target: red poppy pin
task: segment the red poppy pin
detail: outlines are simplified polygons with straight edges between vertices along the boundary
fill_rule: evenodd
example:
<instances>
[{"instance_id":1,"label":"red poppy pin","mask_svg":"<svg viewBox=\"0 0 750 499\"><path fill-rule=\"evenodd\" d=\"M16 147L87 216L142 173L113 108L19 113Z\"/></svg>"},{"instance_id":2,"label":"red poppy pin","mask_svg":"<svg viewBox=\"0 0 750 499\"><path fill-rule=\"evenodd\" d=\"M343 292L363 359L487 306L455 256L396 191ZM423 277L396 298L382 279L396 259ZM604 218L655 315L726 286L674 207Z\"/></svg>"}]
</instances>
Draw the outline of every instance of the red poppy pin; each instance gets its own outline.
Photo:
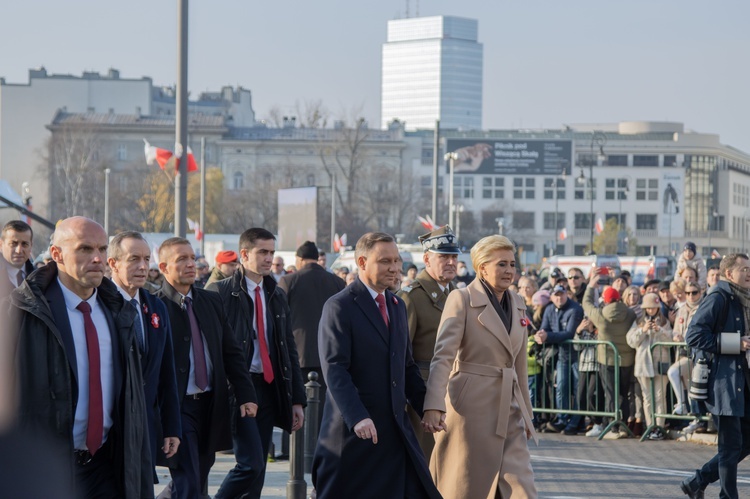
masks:
<instances>
[{"instance_id":1,"label":"red poppy pin","mask_svg":"<svg viewBox=\"0 0 750 499\"><path fill-rule=\"evenodd\" d=\"M159 316L155 313L154 312L151 316L151 324L154 329L158 329L160 326L160 320Z\"/></svg>"},{"instance_id":2,"label":"red poppy pin","mask_svg":"<svg viewBox=\"0 0 750 499\"><path fill-rule=\"evenodd\" d=\"M682 316L679 320L679 321L681 324L684 323L684 319Z\"/></svg>"},{"instance_id":3,"label":"red poppy pin","mask_svg":"<svg viewBox=\"0 0 750 499\"><path fill-rule=\"evenodd\" d=\"M399 304L398 303L397 299L394 297L392 297L393 303L395 305Z\"/></svg>"},{"instance_id":4,"label":"red poppy pin","mask_svg":"<svg viewBox=\"0 0 750 499\"><path fill-rule=\"evenodd\" d=\"M521 326L524 327L528 327L530 324L529 320L526 317L522 317L520 321Z\"/></svg>"}]
</instances>

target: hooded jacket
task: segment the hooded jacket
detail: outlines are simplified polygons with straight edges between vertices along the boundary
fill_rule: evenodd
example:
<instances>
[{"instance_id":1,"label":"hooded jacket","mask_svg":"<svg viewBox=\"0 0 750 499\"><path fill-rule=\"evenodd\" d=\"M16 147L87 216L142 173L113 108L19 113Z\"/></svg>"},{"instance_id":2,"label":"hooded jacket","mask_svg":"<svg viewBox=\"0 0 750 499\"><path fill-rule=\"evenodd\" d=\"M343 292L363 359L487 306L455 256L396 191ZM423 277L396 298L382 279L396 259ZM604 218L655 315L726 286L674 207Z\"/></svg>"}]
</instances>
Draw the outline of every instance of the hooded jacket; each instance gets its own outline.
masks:
<instances>
[{"instance_id":1,"label":"hooded jacket","mask_svg":"<svg viewBox=\"0 0 750 499\"><path fill-rule=\"evenodd\" d=\"M606 305L601 309L595 305L595 290L594 286L588 286L584 295L583 308L585 313L598 329L598 340L612 342L620 355L620 367L633 366L635 361L635 350L627 343L626 336L636 319L636 313L619 300ZM597 348L597 360L600 365L614 366L614 358L611 346L601 343Z\"/></svg>"}]
</instances>

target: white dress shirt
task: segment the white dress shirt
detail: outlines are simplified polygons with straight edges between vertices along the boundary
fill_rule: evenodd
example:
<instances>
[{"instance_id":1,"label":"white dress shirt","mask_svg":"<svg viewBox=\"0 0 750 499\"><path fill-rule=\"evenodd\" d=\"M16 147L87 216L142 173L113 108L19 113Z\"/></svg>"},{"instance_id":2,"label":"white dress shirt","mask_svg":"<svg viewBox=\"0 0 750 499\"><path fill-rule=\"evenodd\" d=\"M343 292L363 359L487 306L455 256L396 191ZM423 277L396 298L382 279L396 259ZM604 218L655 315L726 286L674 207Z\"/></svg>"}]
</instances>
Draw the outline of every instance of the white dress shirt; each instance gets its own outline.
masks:
<instances>
[{"instance_id":1,"label":"white dress shirt","mask_svg":"<svg viewBox=\"0 0 750 499\"><path fill-rule=\"evenodd\" d=\"M87 449L86 438L88 423L89 399L89 375L88 352L83 315L83 313L76 308L83 300L63 284L58 277L58 282L62 290L74 342L78 377L78 397L75 412L73 431L73 441L75 449ZM113 423L114 397L114 367L112 338L106 316L96 299L97 293L96 288L91 297L85 301L91 306L91 317L97 331L100 355L100 368L103 408L103 444L107 439L108 432Z\"/></svg>"},{"instance_id":2,"label":"white dress shirt","mask_svg":"<svg viewBox=\"0 0 750 499\"><path fill-rule=\"evenodd\" d=\"M382 294L387 301L387 299L385 296L385 292L381 293L376 292L376 291L371 288L366 284L362 282L365 286L369 292L373 300L375 301L376 297L378 294ZM390 321L390 316L388 312L387 302L385 307L386 313L386 315L389 319ZM380 311L379 306L376 301L376 306L378 309L378 311Z\"/></svg>"},{"instance_id":3,"label":"white dress shirt","mask_svg":"<svg viewBox=\"0 0 750 499\"><path fill-rule=\"evenodd\" d=\"M255 312L255 289L260 287L260 293L262 305L262 309L264 312L262 317L266 341L270 353L270 341L269 330L267 322L267 306L266 297L261 283L257 284L247 277L245 277L249 296L253 305L253 327L256 334L252 337L253 347L253 354L250 365L250 373L263 374L263 369L260 354L260 347L258 337L258 318Z\"/></svg>"},{"instance_id":4,"label":"white dress shirt","mask_svg":"<svg viewBox=\"0 0 750 499\"><path fill-rule=\"evenodd\" d=\"M204 390L198 387L195 381L195 360L192 340L189 353L190 367L186 395L191 395L211 391L213 375L213 368L206 340L204 334L201 334L206 362L208 382L208 388ZM193 299L192 290L186 295L179 294L183 297L187 297ZM195 313L194 303L193 301L193 309Z\"/></svg>"}]
</instances>

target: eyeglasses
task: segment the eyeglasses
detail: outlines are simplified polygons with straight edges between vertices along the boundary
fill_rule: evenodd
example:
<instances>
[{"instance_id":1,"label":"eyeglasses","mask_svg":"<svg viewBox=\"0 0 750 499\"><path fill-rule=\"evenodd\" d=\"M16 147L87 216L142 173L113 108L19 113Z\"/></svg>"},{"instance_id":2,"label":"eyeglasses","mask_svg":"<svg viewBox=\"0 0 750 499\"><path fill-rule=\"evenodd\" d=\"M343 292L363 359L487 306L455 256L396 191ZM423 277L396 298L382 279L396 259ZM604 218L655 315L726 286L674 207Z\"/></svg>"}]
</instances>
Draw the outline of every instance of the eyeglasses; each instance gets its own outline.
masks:
<instances>
[{"instance_id":1,"label":"eyeglasses","mask_svg":"<svg viewBox=\"0 0 750 499\"><path fill-rule=\"evenodd\" d=\"M573 276L568 276L567 279L572 280L576 280L581 279L584 277L582 276L577 275Z\"/></svg>"},{"instance_id":2,"label":"eyeglasses","mask_svg":"<svg viewBox=\"0 0 750 499\"><path fill-rule=\"evenodd\" d=\"M698 295L700 294L700 291L685 291L685 294L689 296Z\"/></svg>"}]
</instances>

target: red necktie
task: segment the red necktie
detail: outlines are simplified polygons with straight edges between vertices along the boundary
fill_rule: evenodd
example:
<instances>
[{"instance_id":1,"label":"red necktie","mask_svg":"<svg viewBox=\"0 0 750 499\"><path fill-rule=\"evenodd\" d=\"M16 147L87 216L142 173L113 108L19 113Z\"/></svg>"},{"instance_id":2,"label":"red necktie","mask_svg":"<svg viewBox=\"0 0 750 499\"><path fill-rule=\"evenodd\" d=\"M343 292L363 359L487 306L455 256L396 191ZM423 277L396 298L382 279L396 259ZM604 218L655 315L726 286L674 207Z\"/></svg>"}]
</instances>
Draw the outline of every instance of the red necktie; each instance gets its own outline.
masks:
<instances>
[{"instance_id":1,"label":"red necktie","mask_svg":"<svg viewBox=\"0 0 750 499\"><path fill-rule=\"evenodd\" d=\"M385 298L383 294L378 294L375 299L378 305L379 310L384 321L387 327L389 326L389 322L385 302Z\"/></svg>"},{"instance_id":2,"label":"red necktie","mask_svg":"<svg viewBox=\"0 0 750 499\"><path fill-rule=\"evenodd\" d=\"M263 307L261 297L261 290L259 285L255 289L255 297L254 301L257 326L257 331L260 350L260 354L263 370L263 375L264 379L267 383L271 383L274 379L274 375L269 353L265 335Z\"/></svg>"},{"instance_id":3,"label":"red necktie","mask_svg":"<svg viewBox=\"0 0 750 499\"><path fill-rule=\"evenodd\" d=\"M93 456L101 446L103 437L103 403L102 394L99 341L96 328L91 317L91 306L83 300L76 308L83 313L85 333L88 353L89 373L89 393L88 424L86 438L86 447Z\"/></svg>"},{"instance_id":4,"label":"red necktie","mask_svg":"<svg viewBox=\"0 0 750 499\"><path fill-rule=\"evenodd\" d=\"M192 299L186 296L184 300L191 330L191 337L194 354L194 360L195 382L197 387L204 391L208 388L209 382L208 383L207 365L202 337L199 325L195 316L192 306Z\"/></svg>"}]
</instances>

